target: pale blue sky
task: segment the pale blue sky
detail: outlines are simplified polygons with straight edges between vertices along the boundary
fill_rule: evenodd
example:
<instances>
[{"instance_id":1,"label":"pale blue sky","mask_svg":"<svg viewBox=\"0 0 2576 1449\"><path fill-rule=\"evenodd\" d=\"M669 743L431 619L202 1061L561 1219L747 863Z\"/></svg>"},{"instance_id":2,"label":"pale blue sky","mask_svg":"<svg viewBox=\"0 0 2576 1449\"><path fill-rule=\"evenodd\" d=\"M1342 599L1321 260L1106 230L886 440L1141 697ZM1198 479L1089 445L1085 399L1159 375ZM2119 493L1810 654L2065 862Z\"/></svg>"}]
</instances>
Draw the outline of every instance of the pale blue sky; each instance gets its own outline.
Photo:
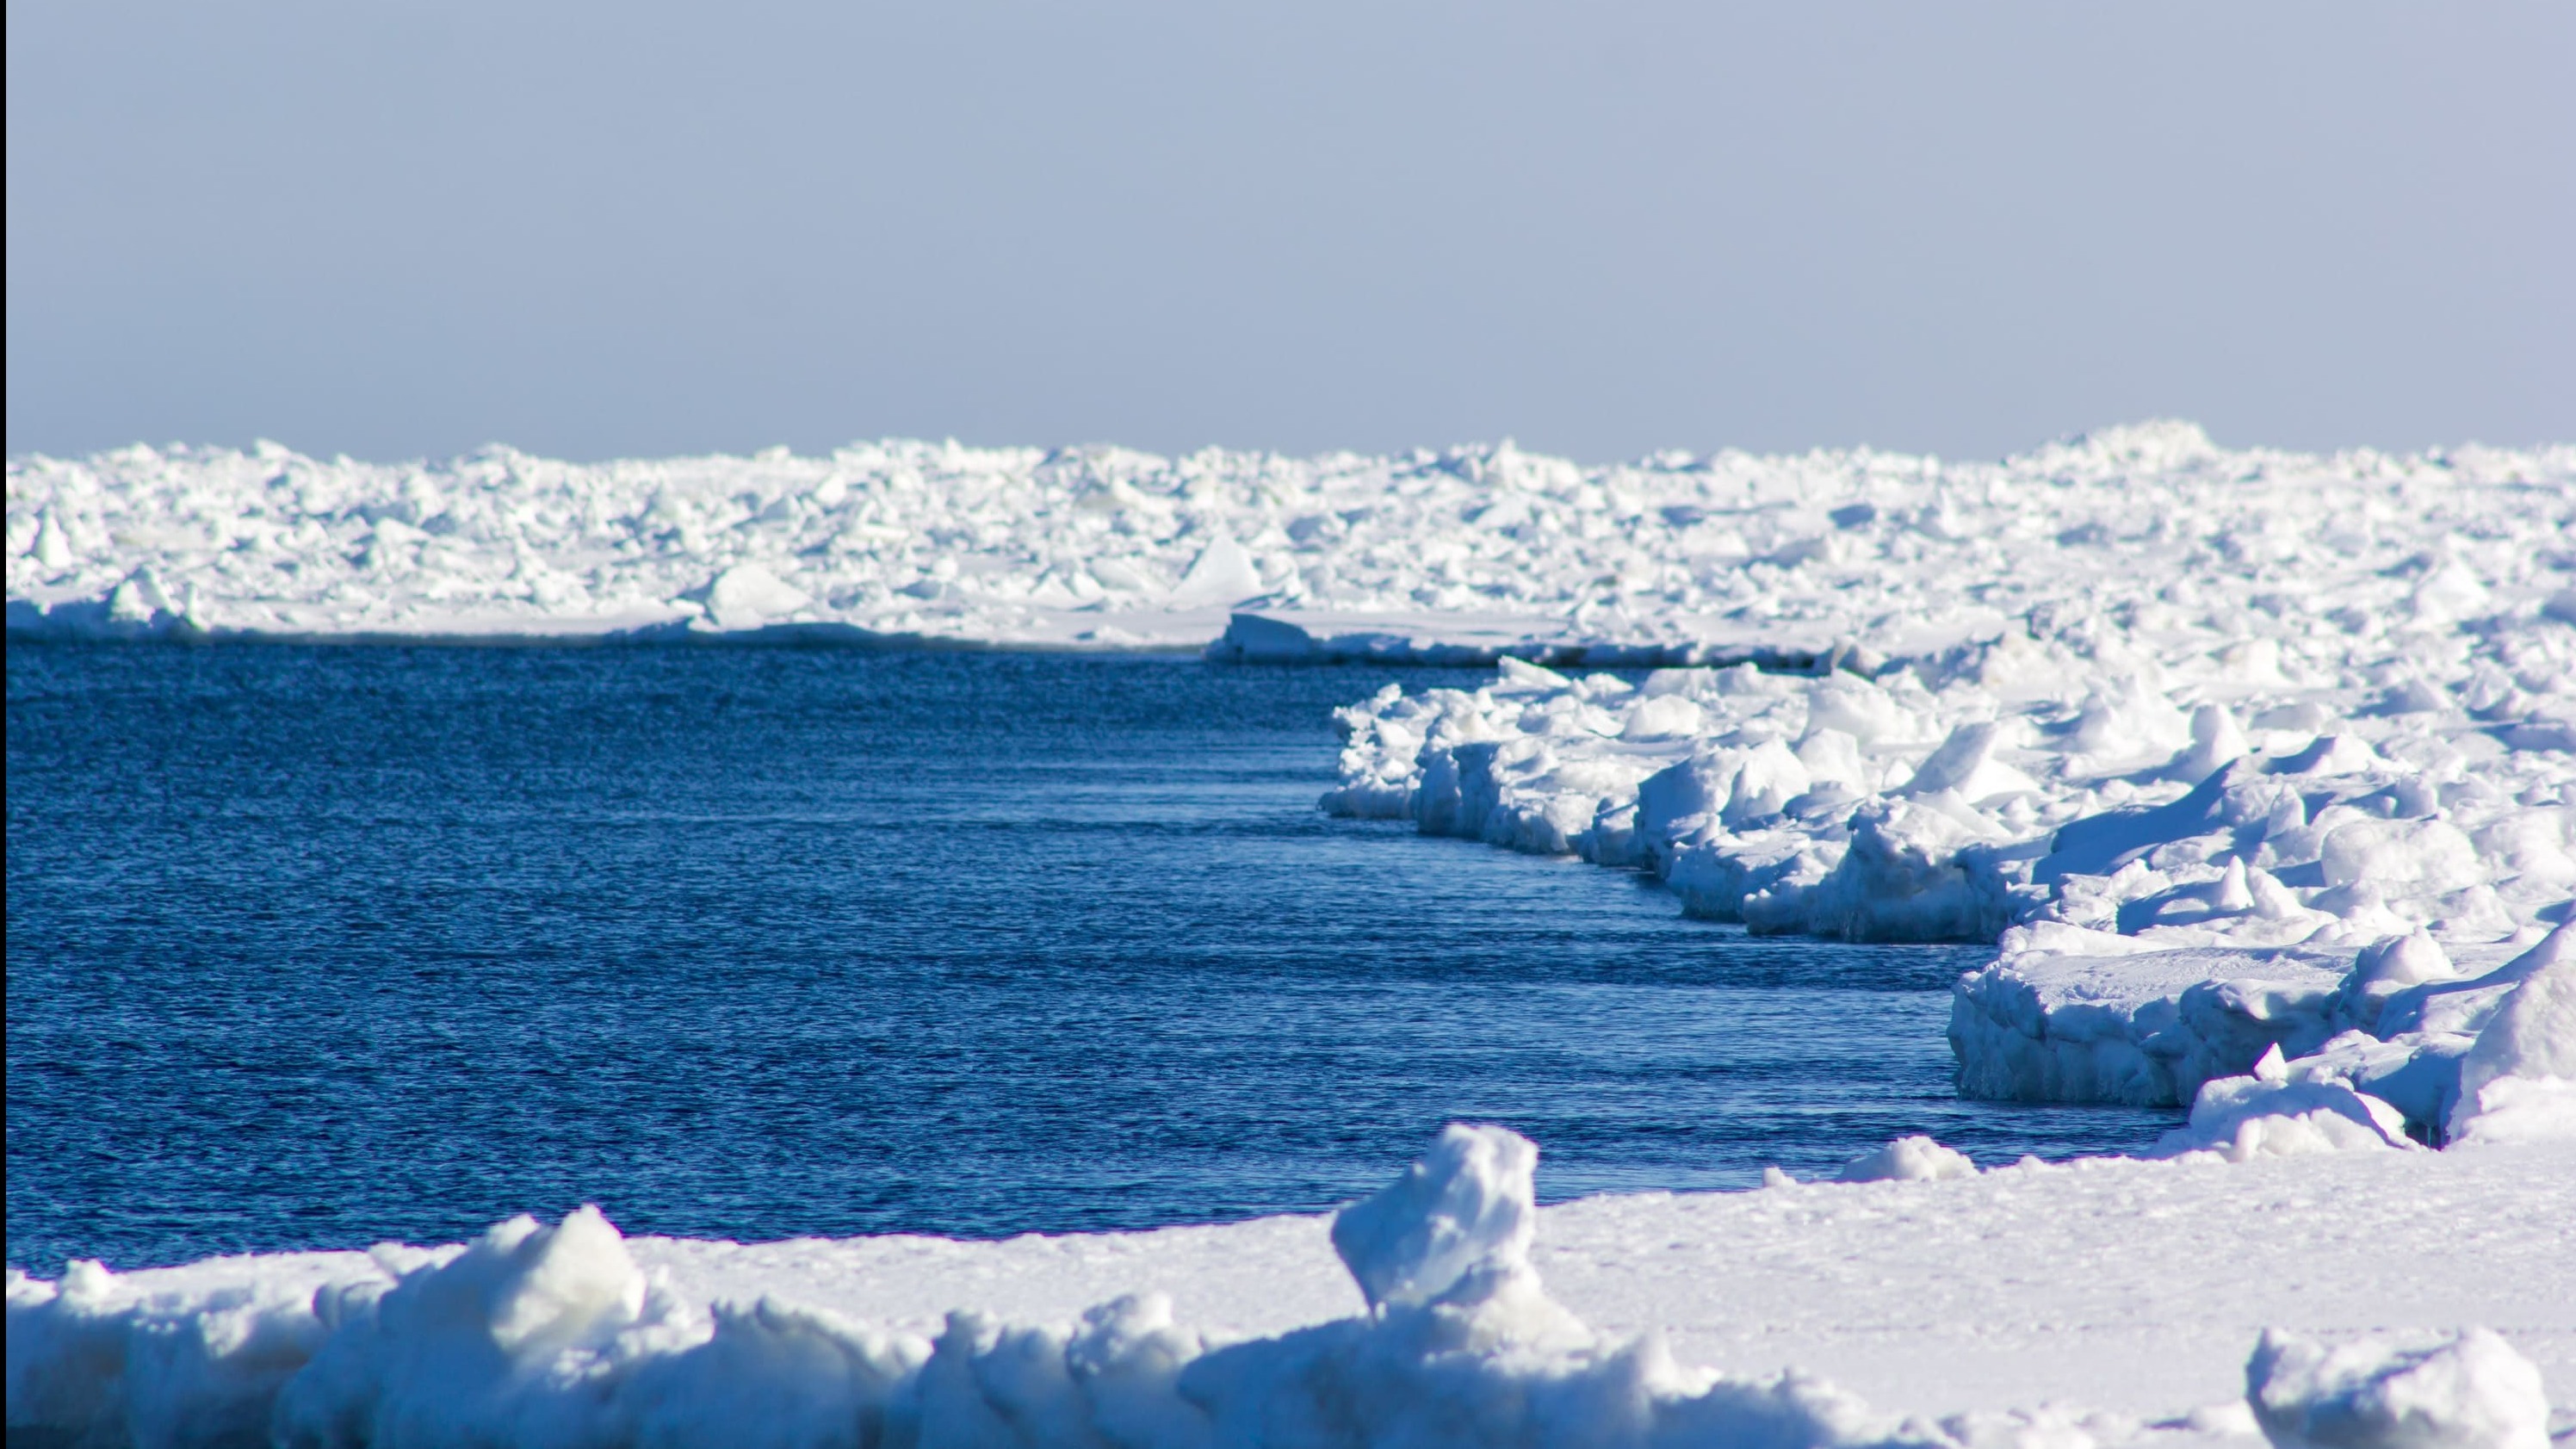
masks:
<instances>
[{"instance_id":1,"label":"pale blue sky","mask_svg":"<svg viewBox=\"0 0 2576 1449\"><path fill-rule=\"evenodd\" d=\"M2313 446L2576 439L2576 6L2375 4L942 4L925 6L11 0L8 9L7 449L66 453L137 440L250 441L384 458L455 452L492 439L579 458L915 435L1000 443L1380 449L1499 437L1599 461L1661 449L1849 444L1990 456L2101 422L2194 416L2228 442Z\"/></svg>"}]
</instances>

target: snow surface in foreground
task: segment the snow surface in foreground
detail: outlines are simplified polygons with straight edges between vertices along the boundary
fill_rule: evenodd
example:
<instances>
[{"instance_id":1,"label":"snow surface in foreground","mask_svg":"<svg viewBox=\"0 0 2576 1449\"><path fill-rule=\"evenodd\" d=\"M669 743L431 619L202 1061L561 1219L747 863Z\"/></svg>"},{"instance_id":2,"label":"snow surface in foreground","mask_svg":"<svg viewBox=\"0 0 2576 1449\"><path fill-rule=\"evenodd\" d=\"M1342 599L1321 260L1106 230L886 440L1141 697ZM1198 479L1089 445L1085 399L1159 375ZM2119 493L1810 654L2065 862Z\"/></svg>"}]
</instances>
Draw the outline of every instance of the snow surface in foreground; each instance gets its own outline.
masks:
<instances>
[{"instance_id":1,"label":"snow surface in foreground","mask_svg":"<svg viewBox=\"0 0 2576 1449\"><path fill-rule=\"evenodd\" d=\"M516 1218L469 1245L223 1259L120 1276L80 1263L57 1284L10 1277L8 1424L140 1444L1587 1444L2084 1446L2272 1438L2344 1449L2544 1449L2551 1424L2543 1385L2576 1377L2576 1146L2552 1143L2255 1163L2103 1161L1720 1194L1603 1198L1538 1212L1529 1195L1536 1150L1503 1129L1452 1127L1396 1184L1334 1217L982 1245L895 1238L746 1245L622 1238L589 1208L551 1227Z\"/></svg>"}]
</instances>

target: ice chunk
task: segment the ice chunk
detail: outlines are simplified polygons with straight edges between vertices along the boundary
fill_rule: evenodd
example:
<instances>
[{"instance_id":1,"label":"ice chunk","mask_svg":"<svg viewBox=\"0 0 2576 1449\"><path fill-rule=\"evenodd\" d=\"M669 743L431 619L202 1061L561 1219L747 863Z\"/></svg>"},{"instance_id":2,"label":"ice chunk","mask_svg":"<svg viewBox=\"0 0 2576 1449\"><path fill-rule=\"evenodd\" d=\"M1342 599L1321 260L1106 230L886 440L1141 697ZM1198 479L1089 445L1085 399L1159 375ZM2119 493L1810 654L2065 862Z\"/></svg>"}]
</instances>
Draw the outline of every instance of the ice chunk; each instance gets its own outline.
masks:
<instances>
[{"instance_id":1,"label":"ice chunk","mask_svg":"<svg viewBox=\"0 0 2576 1449\"><path fill-rule=\"evenodd\" d=\"M2491 971L2475 977L2452 976L2403 988L2390 995L2380 1011L2375 1030L2383 1037L2414 1031L2482 1032L2514 989L2536 973L2562 966L2576 955L2576 933L2564 924L2523 953Z\"/></svg>"},{"instance_id":2,"label":"ice chunk","mask_svg":"<svg viewBox=\"0 0 2576 1449\"><path fill-rule=\"evenodd\" d=\"M2281 1449L2546 1449L2549 1409L2539 1371L2492 1330L2474 1329L2433 1340L2396 1344L2371 1339L2335 1346L2278 1330L2266 1330L2246 1366L2247 1399L2265 1435Z\"/></svg>"},{"instance_id":3,"label":"ice chunk","mask_svg":"<svg viewBox=\"0 0 2576 1449\"><path fill-rule=\"evenodd\" d=\"M2482 1084L2473 1098L2463 1094L2459 1107L2454 1108L2454 1121L2459 1123L2454 1140L2463 1143L2490 1143L2576 1140L2576 1080L2560 1077L2533 1078L2508 1075ZM2463 1111L2473 1101L2475 1111Z\"/></svg>"},{"instance_id":4,"label":"ice chunk","mask_svg":"<svg viewBox=\"0 0 2576 1449\"><path fill-rule=\"evenodd\" d=\"M731 566L712 578L698 594L716 627L727 629L755 628L766 619L794 613L809 604L810 596L779 578L774 572L754 562Z\"/></svg>"},{"instance_id":5,"label":"ice chunk","mask_svg":"<svg viewBox=\"0 0 2576 1449\"><path fill-rule=\"evenodd\" d=\"M1169 607L1184 609L1234 604L1261 594L1265 591L1256 565L1250 553L1230 536L1220 534L1202 548L1168 598Z\"/></svg>"},{"instance_id":6,"label":"ice chunk","mask_svg":"<svg viewBox=\"0 0 2576 1449\"><path fill-rule=\"evenodd\" d=\"M1913 796L1949 792L1971 801L1981 801L2000 794L2039 791L2038 783L2021 771L1992 757L2003 728L1990 720L1960 725L1918 768L1904 789Z\"/></svg>"},{"instance_id":7,"label":"ice chunk","mask_svg":"<svg viewBox=\"0 0 2576 1449\"><path fill-rule=\"evenodd\" d=\"M2248 753L2251 745L2226 706L2207 702L2193 709L2190 725L2191 742L2164 771L2171 778L2195 783ZM2277 661L2277 648L2271 652Z\"/></svg>"},{"instance_id":8,"label":"ice chunk","mask_svg":"<svg viewBox=\"0 0 2576 1449\"><path fill-rule=\"evenodd\" d=\"M2270 768L2276 774L2316 778L2353 775L2386 763L2367 741L2351 734L2331 734L2318 737L2302 750L2273 762Z\"/></svg>"},{"instance_id":9,"label":"ice chunk","mask_svg":"<svg viewBox=\"0 0 2576 1449\"><path fill-rule=\"evenodd\" d=\"M2391 937L2359 952L2351 980L2365 989L2384 987L2392 990L2456 976L2457 970L2448 955L2420 926L2402 936Z\"/></svg>"},{"instance_id":10,"label":"ice chunk","mask_svg":"<svg viewBox=\"0 0 2576 1449\"><path fill-rule=\"evenodd\" d=\"M2097 682L2084 704L2069 741L2074 751L2090 760L2106 763L2165 759L2192 741L2192 722L2155 686L2139 676L2125 674Z\"/></svg>"},{"instance_id":11,"label":"ice chunk","mask_svg":"<svg viewBox=\"0 0 2576 1449\"><path fill-rule=\"evenodd\" d=\"M2459 1059L2475 1039L2456 1033L2406 1033L2384 1041L2358 1029L2341 1032L2319 1049L2288 1064L2289 1076L2296 1081L2337 1084L2387 1104L2401 1115L2409 1138L2436 1143L2446 1137L2446 1124L2458 1092Z\"/></svg>"},{"instance_id":12,"label":"ice chunk","mask_svg":"<svg viewBox=\"0 0 2576 1449\"><path fill-rule=\"evenodd\" d=\"M1743 758L1721 813L1721 820L1731 828L1775 816L1809 790L1813 780L1802 760L1784 744L1774 739L1758 745Z\"/></svg>"},{"instance_id":13,"label":"ice chunk","mask_svg":"<svg viewBox=\"0 0 2576 1449\"><path fill-rule=\"evenodd\" d=\"M1744 761L1744 751L1717 748L1701 750L1640 782L1636 791L1636 832L1657 845L1670 844L1677 828L1687 821L1717 814L1731 800L1737 775Z\"/></svg>"},{"instance_id":14,"label":"ice chunk","mask_svg":"<svg viewBox=\"0 0 2576 1449\"><path fill-rule=\"evenodd\" d=\"M1854 1158L1838 1172L1836 1180L1847 1183L1886 1181L1929 1181L1974 1177L1978 1170L1967 1156L1924 1135L1913 1135L1895 1139L1882 1147Z\"/></svg>"},{"instance_id":15,"label":"ice chunk","mask_svg":"<svg viewBox=\"0 0 2576 1449\"><path fill-rule=\"evenodd\" d=\"M2234 1162L2262 1156L2297 1156L2325 1152L2387 1148L2414 1150L2402 1115L2393 1105L2333 1080L2294 1080L2277 1043L2268 1049L2249 1074L2204 1082L2194 1098L2187 1127L2168 1134L2157 1144L2160 1155L2212 1150Z\"/></svg>"},{"instance_id":16,"label":"ice chunk","mask_svg":"<svg viewBox=\"0 0 2576 1449\"><path fill-rule=\"evenodd\" d=\"M1838 676L1819 684L1810 695L1808 719L1811 729L1839 731L1864 745L1884 740L1912 739L1916 723L1910 712L1885 690L1871 682Z\"/></svg>"},{"instance_id":17,"label":"ice chunk","mask_svg":"<svg viewBox=\"0 0 2576 1449\"><path fill-rule=\"evenodd\" d=\"M2419 926L2403 935L2390 936L2362 949L2338 993L2338 1013L2363 1028L2375 1027L2389 998L2409 988L2454 978L2458 971L2438 942Z\"/></svg>"},{"instance_id":18,"label":"ice chunk","mask_svg":"<svg viewBox=\"0 0 2576 1449\"><path fill-rule=\"evenodd\" d=\"M1224 634L1208 648L1208 657L1233 662L1276 664L1312 662L1322 654L1324 647L1309 630L1295 623L1249 613L1233 613Z\"/></svg>"},{"instance_id":19,"label":"ice chunk","mask_svg":"<svg viewBox=\"0 0 2576 1449\"><path fill-rule=\"evenodd\" d=\"M1927 941L1991 939L2010 921L2011 909L2006 885L1990 858L1972 848L1994 844L2000 831L1950 800L1935 797L1927 800L1884 799L1853 812L1849 847L1831 873L1807 894L1805 928L1812 933L1857 941Z\"/></svg>"},{"instance_id":20,"label":"ice chunk","mask_svg":"<svg viewBox=\"0 0 2576 1449\"><path fill-rule=\"evenodd\" d=\"M2210 1080L2246 1074L2273 1047L2301 1056L2335 1035L2342 975L2320 958L2286 950L2254 954L2219 948L2134 952L2064 951L2061 936L2045 936L2050 945L2013 954L1962 978L1955 987L1950 1032L1962 1095L1998 1100L2123 1102L2139 1105L2187 1105Z\"/></svg>"},{"instance_id":21,"label":"ice chunk","mask_svg":"<svg viewBox=\"0 0 2576 1449\"><path fill-rule=\"evenodd\" d=\"M1855 786L1864 781L1866 768L1857 739L1848 732L1830 727L1819 727L1809 730L1796 747L1797 758L1809 770L1812 782Z\"/></svg>"},{"instance_id":22,"label":"ice chunk","mask_svg":"<svg viewBox=\"0 0 2576 1449\"><path fill-rule=\"evenodd\" d=\"M1371 1305L1430 1303L1466 1282L1524 1270L1535 1229L1533 1177L1538 1151L1530 1141L1502 1127L1450 1124L1428 1153L1391 1186L1336 1213L1331 1234L1334 1247Z\"/></svg>"},{"instance_id":23,"label":"ice chunk","mask_svg":"<svg viewBox=\"0 0 2576 1449\"><path fill-rule=\"evenodd\" d=\"M2455 1138L2521 1139L2576 1133L2576 927L2561 926L2524 956L2502 968L2521 977L2461 1060L2459 1087L2449 1126Z\"/></svg>"},{"instance_id":24,"label":"ice chunk","mask_svg":"<svg viewBox=\"0 0 2576 1449\"><path fill-rule=\"evenodd\" d=\"M2323 842L2320 864L2324 880L2332 886L2365 882L2383 890L2393 886L2414 886L2433 893L2458 890L2479 883L2485 874L2471 840L2455 827L2438 820L2406 821L2358 820L2337 827Z\"/></svg>"},{"instance_id":25,"label":"ice chunk","mask_svg":"<svg viewBox=\"0 0 2576 1449\"><path fill-rule=\"evenodd\" d=\"M1702 728L1703 714L1700 706L1686 695L1667 693L1647 694L1629 709L1621 732L1624 739L1651 740L1692 736Z\"/></svg>"},{"instance_id":26,"label":"ice chunk","mask_svg":"<svg viewBox=\"0 0 2576 1449\"><path fill-rule=\"evenodd\" d=\"M524 1214L496 1225L454 1258L415 1265L387 1290L362 1284L315 1306L334 1331L309 1363L283 1386L276 1411L280 1435L291 1442L401 1442L414 1438L506 1441L519 1436L528 1416L548 1414L544 1381L558 1363L614 1362L651 1347L647 1281L626 1250L622 1237L595 1207L583 1206L552 1227ZM682 1340L705 1338L703 1327L683 1322L676 1330Z\"/></svg>"}]
</instances>

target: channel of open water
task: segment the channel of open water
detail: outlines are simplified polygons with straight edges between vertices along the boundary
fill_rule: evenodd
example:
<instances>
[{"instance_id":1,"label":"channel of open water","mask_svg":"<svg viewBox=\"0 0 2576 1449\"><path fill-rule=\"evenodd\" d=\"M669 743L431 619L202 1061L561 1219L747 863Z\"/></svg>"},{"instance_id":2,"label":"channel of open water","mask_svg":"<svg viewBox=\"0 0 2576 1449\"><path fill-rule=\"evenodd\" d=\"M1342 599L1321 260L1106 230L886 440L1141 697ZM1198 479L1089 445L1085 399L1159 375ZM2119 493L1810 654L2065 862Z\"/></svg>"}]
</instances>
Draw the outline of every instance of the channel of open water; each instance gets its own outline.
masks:
<instances>
[{"instance_id":1,"label":"channel of open water","mask_svg":"<svg viewBox=\"0 0 2576 1449\"><path fill-rule=\"evenodd\" d=\"M72 1256L130 1268L225 1252L456 1240L507 1214L599 1203L625 1231L742 1238L901 1232L970 1236L1142 1227L1320 1209L1377 1187L1448 1119L1505 1122L1541 1144L1541 1197L1750 1186L1767 1163L1814 1175L1898 1134L1926 1131L1986 1162L2138 1150L2173 1113L1966 1103L1951 1092L1947 986L1984 951L1763 939L1680 916L1675 899L1640 877L1318 814L1338 747L1329 712L1387 682L1475 684L1474 673L1217 667L1179 658L785 649L11 646L7 652L7 1261L50 1275Z\"/></svg>"}]
</instances>

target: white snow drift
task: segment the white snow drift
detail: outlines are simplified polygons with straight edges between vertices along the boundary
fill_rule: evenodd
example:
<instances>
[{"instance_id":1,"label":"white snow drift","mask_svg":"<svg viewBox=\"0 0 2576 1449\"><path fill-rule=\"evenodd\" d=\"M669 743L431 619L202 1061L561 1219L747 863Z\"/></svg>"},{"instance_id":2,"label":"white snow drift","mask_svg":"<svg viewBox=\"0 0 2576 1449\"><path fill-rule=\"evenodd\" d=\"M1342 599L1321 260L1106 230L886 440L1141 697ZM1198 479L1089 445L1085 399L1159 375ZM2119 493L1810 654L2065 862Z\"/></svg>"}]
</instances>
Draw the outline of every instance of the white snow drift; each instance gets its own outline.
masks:
<instances>
[{"instance_id":1,"label":"white snow drift","mask_svg":"<svg viewBox=\"0 0 2576 1449\"><path fill-rule=\"evenodd\" d=\"M13 1440L107 1444L966 1446L1682 1445L1976 1449L2206 1443L2264 1428L2286 1449L2542 1449L2550 1419L2539 1368L2502 1334L2438 1323L2464 1307L2499 1320L2561 1366L2576 1362L2576 1278L2555 1225L2576 1209L2576 1159L2560 1144L2328 1159L2332 1180L2186 1162L2031 1164L1979 1175L1919 1138L1853 1166L1851 1183L1533 1208L1534 1147L1499 1128L1451 1127L1397 1183L1335 1216L1137 1235L970 1245L895 1239L755 1246L625 1239L593 1208L548 1226L522 1216L460 1246L226 1259L125 1275L78 1263L57 1283L10 1275L6 1414ZM1808 1373L1682 1367L1676 1340L1756 1363L1796 1351L1825 1355L1924 1407L1893 1413ZM2341 1228L2406 1257L2407 1274L2386 1284L2300 1281L2317 1235ZM1946 1258L2010 1235L2053 1254L2106 1220L2122 1225L2125 1255L1968 1271ZM2262 1319L2306 1322L2362 1309L2380 1323L2437 1320L2388 1343L2257 1332ZM2135 1407L1975 1403L1996 1378L2068 1382ZM2466 1233L2438 1216L2467 1203L2495 1211L2504 1230ZM1041 1307L1103 1285L1127 1290L1060 1318ZM1192 1328L1176 1318L1175 1294L1240 1326ZM1020 1311L908 1312L948 1294Z\"/></svg>"}]
</instances>

